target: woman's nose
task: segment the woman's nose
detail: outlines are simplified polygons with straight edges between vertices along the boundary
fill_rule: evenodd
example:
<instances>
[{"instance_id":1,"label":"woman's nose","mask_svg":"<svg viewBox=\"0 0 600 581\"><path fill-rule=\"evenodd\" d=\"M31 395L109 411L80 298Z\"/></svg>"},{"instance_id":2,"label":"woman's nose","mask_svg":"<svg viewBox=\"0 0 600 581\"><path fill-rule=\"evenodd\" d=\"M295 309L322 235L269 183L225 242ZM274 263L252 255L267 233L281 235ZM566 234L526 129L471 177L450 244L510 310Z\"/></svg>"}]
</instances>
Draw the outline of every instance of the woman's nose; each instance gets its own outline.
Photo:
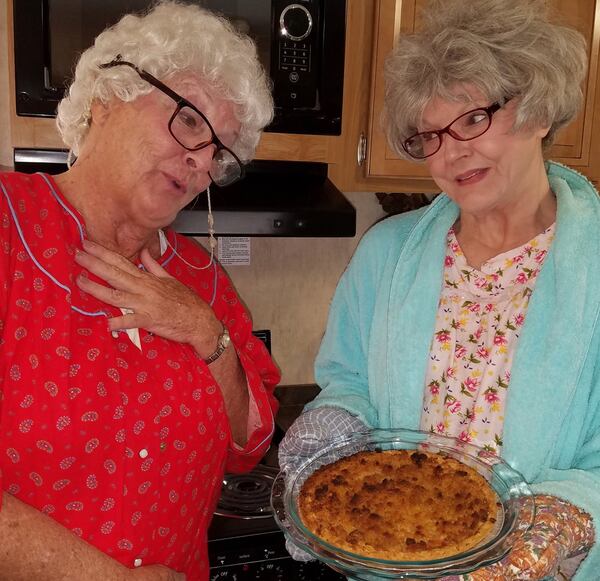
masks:
<instances>
[{"instance_id":1,"label":"woman's nose","mask_svg":"<svg viewBox=\"0 0 600 581\"><path fill-rule=\"evenodd\" d=\"M189 167L196 171L202 171L207 172L210 170L216 147L214 144L208 146L198 150L193 151L187 150L185 155L186 163Z\"/></svg>"},{"instance_id":2,"label":"woman's nose","mask_svg":"<svg viewBox=\"0 0 600 581\"><path fill-rule=\"evenodd\" d=\"M459 140L447 133L443 135L441 148L443 154L448 160L453 161L469 154L471 150L471 145L469 141L465 141Z\"/></svg>"}]
</instances>

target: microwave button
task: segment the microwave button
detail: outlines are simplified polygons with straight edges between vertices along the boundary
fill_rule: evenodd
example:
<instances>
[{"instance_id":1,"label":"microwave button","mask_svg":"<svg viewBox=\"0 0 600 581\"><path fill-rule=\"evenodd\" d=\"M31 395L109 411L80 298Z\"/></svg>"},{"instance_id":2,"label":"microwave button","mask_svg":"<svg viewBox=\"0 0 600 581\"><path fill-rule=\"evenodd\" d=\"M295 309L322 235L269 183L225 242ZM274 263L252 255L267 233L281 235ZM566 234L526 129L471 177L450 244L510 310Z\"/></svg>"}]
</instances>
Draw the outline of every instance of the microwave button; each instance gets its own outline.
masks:
<instances>
[{"instance_id":1,"label":"microwave button","mask_svg":"<svg viewBox=\"0 0 600 581\"><path fill-rule=\"evenodd\" d=\"M297 83L299 80L299 75L297 72L293 72L289 74L289 78L290 82L295 83Z\"/></svg>"},{"instance_id":2,"label":"microwave button","mask_svg":"<svg viewBox=\"0 0 600 581\"><path fill-rule=\"evenodd\" d=\"M301 41L309 35L313 26L312 16L306 7L300 4L295 3L287 6L281 13L279 21L281 34L285 37L289 38L294 41Z\"/></svg>"}]
</instances>

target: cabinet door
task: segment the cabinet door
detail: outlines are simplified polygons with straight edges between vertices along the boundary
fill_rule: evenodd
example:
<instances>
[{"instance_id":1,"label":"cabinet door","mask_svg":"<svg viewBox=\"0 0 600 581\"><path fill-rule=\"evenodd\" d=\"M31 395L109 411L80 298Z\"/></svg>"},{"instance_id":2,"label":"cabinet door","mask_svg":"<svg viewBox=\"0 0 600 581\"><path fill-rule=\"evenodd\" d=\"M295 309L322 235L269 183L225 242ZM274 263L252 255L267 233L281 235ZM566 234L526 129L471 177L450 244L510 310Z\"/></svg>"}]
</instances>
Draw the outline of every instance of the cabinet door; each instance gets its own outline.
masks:
<instances>
[{"instance_id":1,"label":"cabinet door","mask_svg":"<svg viewBox=\"0 0 600 581\"><path fill-rule=\"evenodd\" d=\"M366 172L369 177L413 177L419 179L428 178L429 174L424 163L416 163L404 160L395 154L387 142L382 122L382 117L385 89L383 71L385 59L392 49L399 34L412 32L419 26L417 21L419 10L426 0L378 0L378 11L375 16L376 33L374 51L372 101L370 115L370 134Z\"/></svg>"},{"instance_id":2,"label":"cabinet door","mask_svg":"<svg viewBox=\"0 0 600 581\"><path fill-rule=\"evenodd\" d=\"M386 140L380 119L382 115L385 89L383 75L384 61L399 34L412 32L419 27L419 11L427 0L379 0L376 18L376 36L374 49L373 82L370 116L370 134L367 170L368 178L398 177L414 178L415 191L427 191L427 181L422 180L428 173L424 165L403 160L393 153ZM595 147L600 151L600 136L594 140L593 119L595 103L600 29L597 25L600 21L600 0L547 0L551 9L561 21L578 29L583 33L588 43L589 71L583 87L585 101L581 112L576 120L559 132L549 153L550 158L575 167L589 176L600 175L600 168L594 167L590 160L595 159L595 165L600 167L600 160L593 154Z\"/></svg>"},{"instance_id":3,"label":"cabinet door","mask_svg":"<svg viewBox=\"0 0 600 581\"><path fill-rule=\"evenodd\" d=\"M578 117L570 124L559 132L549 153L548 157L583 170L590 165L590 149L593 132L592 127L597 77L598 59L598 43L600 31L595 31L596 23L600 22L600 3L595 0L547 0L547 4L560 21L577 29L584 35L588 45L588 53L589 65L587 77L583 84L584 102L582 109Z\"/></svg>"}]
</instances>

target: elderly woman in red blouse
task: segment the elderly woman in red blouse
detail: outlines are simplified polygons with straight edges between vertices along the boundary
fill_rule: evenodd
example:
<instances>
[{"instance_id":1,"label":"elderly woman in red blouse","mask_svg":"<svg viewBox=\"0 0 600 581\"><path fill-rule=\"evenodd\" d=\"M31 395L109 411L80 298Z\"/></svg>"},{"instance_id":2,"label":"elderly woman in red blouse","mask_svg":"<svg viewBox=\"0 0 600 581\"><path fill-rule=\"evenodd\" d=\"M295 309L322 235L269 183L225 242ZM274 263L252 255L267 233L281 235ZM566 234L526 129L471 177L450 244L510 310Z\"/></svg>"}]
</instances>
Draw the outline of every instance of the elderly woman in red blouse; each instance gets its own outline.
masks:
<instances>
[{"instance_id":1,"label":"elderly woman in red blouse","mask_svg":"<svg viewBox=\"0 0 600 581\"><path fill-rule=\"evenodd\" d=\"M238 179L273 111L267 80L250 39L235 32L226 21L196 6L164 1L144 16L129 15L101 34L80 59L68 95L59 106L58 127L76 162L61 176L0 174L0 470L3 494L0 512L0 579L207 580L206 532L219 494L223 472L249 470L264 453L272 436L275 401L271 393L280 376L264 347L251 333L251 320L224 272L200 246L166 228L186 204L213 182L223 186Z\"/></svg>"}]
</instances>

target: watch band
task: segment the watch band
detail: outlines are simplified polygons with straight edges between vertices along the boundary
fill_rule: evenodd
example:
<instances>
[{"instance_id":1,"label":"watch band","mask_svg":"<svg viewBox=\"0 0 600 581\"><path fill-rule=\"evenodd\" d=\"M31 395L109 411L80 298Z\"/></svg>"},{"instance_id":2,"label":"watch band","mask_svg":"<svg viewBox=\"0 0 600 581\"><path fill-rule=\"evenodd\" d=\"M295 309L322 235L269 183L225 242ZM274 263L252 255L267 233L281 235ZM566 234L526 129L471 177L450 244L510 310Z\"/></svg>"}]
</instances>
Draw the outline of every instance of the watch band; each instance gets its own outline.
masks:
<instances>
[{"instance_id":1,"label":"watch band","mask_svg":"<svg viewBox=\"0 0 600 581\"><path fill-rule=\"evenodd\" d=\"M229 345L231 340L227 327L223 327L223 331L219 336L217 340L217 347L215 351L208 357L204 359L205 364L210 364L219 358Z\"/></svg>"}]
</instances>

